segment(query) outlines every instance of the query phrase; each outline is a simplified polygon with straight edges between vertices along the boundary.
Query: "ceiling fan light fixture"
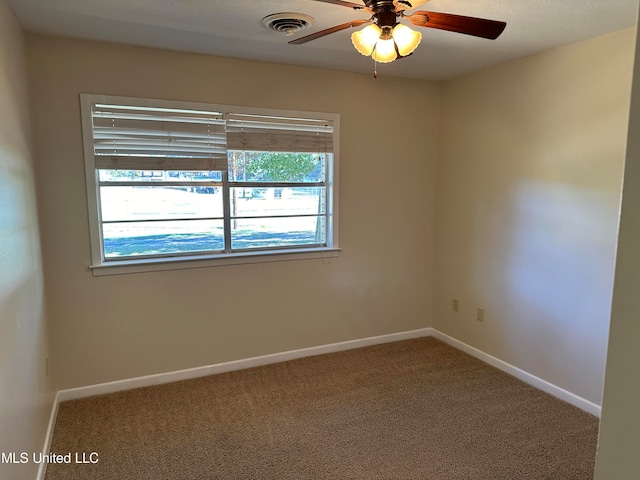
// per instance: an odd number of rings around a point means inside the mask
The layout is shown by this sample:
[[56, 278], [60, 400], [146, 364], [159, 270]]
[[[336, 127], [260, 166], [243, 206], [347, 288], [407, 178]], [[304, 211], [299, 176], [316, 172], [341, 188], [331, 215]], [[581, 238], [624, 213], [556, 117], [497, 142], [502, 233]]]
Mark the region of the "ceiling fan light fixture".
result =
[[365, 56], [368, 56], [372, 54], [380, 37], [382, 30], [375, 24], [371, 24], [361, 30], [354, 32], [351, 36], [352, 43], [358, 52]]
[[380, 63], [387, 63], [391, 62], [397, 58], [394, 40], [390, 39], [385, 40], [379, 39], [376, 44], [374, 49], [371, 55], [374, 60]]
[[394, 27], [388, 26], [381, 27], [376, 24], [371, 24], [361, 30], [354, 32], [351, 36], [352, 43], [358, 52], [365, 56], [370, 56], [376, 61], [382, 63], [387, 63], [391, 62], [400, 56], [405, 56], [411, 54], [421, 42], [422, 36], [420, 32], [415, 31], [403, 24], [398, 23]]
[[398, 23], [394, 28], [392, 34], [394, 40], [398, 48], [398, 51], [401, 56], [406, 56], [412, 53], [420, 43], [423, 35], [419, 32], [415, 31], [403, 24]]
[[351, 36], [352, 43], [358, 52], [364, 56], [370, 56], [377, 62], [386, 63], [411, 55], [421, 43], [422, 34], [399, 22], [407, 22], [417, 27], [438, 29], [493, 40], [497, 39], [507, 26], [506, 22], [439, 12], [423, 11], [415, 11], [410, 14], [405, 12], [416, 8], [429, 0], [363, 0], [359, 3], [342, 0], [314, 0], [320, 2], [344, 6], [371, 15], [368, 19], [358, 19], [338, 25], [289, 41], [288, 43], [298, 45], [344, 30], [370, 24], [361, 30], [354, 32]]

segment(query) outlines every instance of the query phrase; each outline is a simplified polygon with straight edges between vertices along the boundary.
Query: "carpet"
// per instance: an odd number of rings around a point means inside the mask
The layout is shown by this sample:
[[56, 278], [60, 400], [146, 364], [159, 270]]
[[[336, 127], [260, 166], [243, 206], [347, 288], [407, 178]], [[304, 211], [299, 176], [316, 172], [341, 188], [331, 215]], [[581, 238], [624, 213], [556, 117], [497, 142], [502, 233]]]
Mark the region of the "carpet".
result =
[[428, 337], [304, 358], [250, 369], [60, 403], [50, 452], [93, 455], [97, 462], [48, 464], [46, 480], [129, 480], [292, 479], [551, 480], [592, 480], [598, 428], [597, 418], [532, 387], [434, 338]]

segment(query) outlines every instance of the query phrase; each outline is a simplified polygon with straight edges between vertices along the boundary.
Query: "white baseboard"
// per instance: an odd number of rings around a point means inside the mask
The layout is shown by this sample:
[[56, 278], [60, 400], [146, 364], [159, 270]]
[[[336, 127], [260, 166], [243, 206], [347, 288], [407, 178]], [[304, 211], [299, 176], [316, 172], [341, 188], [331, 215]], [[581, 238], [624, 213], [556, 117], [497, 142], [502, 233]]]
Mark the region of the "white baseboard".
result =
[[148, 386], [168, 383], [216, 374], [282, 362], [295, 359], [380, 344], [427, 336], [431, 334], [431, 328], [414, 330], [354, 340], [289, 351], [211, 365], [176, 371], [121, 380], [59, 391], [57, 398], [59, 402], [99, 395]]
[[[50, 448], [57, 416], [59, 403], [60, 403], [59, 396], [59, 391], [55, 395], [53, 403], [43, 448], [43, 454], [46, 455], [50, 452]], [[40, 462], [37, 475], [37, 480], [44, 480], [46, 474], [47, 462]]]
[[462, 351], [523, 381], [528, 384], [560, 399], [600, 418], [601, 412], [601, 406], [587, 400], [516, 367], [445, 334], [435, 329], [431, 329], [430, 335]]

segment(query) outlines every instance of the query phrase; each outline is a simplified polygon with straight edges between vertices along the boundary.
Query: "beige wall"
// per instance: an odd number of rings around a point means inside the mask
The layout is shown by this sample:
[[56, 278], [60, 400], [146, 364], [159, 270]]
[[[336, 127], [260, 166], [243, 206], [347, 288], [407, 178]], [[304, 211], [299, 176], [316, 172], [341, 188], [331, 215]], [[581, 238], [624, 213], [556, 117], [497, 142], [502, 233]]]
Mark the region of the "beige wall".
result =
[[640, 128], [640, 36], [636, 41], [632, 102], [624, 177], [624, 183], [616, 265], [611, 324], [598, 452], [596, 460], [596, 480], [635, 480], [640, 478], [640, 417], [637, 412], [640, 399], [640, 327], [640, 296], [637, 289], [640, 284], [640, 226], [637, 221], [640, 216], [640, 137], [637, 133]]
[[[46, 376], [45, 359], [47, 348], [42, 271], [32, 167], [23, 34], [11, 11], [4, 0], [0, 0], [0, 452], [40, 452], [43, 448], [47, 426], [53, 400], [53, 386]], [[36, 478], [37, 464], [15, 465], [0, 463], [0, 478], [18, 480]]]
[[[61, 389], [430, 326], [435, 328], [591, 401], [600, 404], [608, 328], [619, 199], [629, 99], [634, 32], [627, 30], [492, 68], [440, 84], [295, 67], [29, 35], [29, 68], [37, 153], [37, 169], [54, 368]], [[341, 113], [340, 224], [342, 255], [328, 263], [314, 260], [99, 277], [91, 276], [78, 95], [82, 92]], [[486, 308], [485, 323], [475, 321], [475, 307]], [[453, 296], [461, 301], [460, 313], [450, 311]], [[438, 165], [437, 221], [435, 215], [436, 161]]]
[[[29, 63], [37, 158], [37, 175], [41, 206], [44, 255], [54, 368], [60, 389], [233, 360], [282, 351], [426, 327], [430, 324], [432, 277], [432, 248], [437, 135], [439, 110], [439, 84], [339, 72], [235, 60], [115, 45], [29, 36]], [[91, 276], [79, 104], [79, 92], [341, 113], [340, 178], [340, 256], [330, 261], [310, 260], [98, 277]]]
[[[436, 224], [434, 311], [433, 327], [586, 399], [600, 405], [607, 342], [622, 171], [624, 158], [635, 31], [630, 29], [481, 71], [446, 83], [443, 88]], [[486, 308], [484, 323], [476, 322], [476, 307]], [[460, 299], [460, 312], [455, 314], [450, 306], [453, 297]]]

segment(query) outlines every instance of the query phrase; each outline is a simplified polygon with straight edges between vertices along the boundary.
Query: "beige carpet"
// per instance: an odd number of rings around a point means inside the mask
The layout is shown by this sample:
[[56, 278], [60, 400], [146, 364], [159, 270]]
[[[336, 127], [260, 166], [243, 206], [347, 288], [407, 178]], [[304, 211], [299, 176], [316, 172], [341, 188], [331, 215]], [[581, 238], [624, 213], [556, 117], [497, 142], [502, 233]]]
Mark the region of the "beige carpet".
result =
[[525, 480], [588, 480], [592, 479], [598, 423], [596, 418], [533, 388], [431, 337], [324, 355], [181, 382], [61, 403], [51, 449], [52, 453], [98, 452], [100, 461], [95, 464], [49, 464], [46, 480], [56, 480], [317, 479]]

